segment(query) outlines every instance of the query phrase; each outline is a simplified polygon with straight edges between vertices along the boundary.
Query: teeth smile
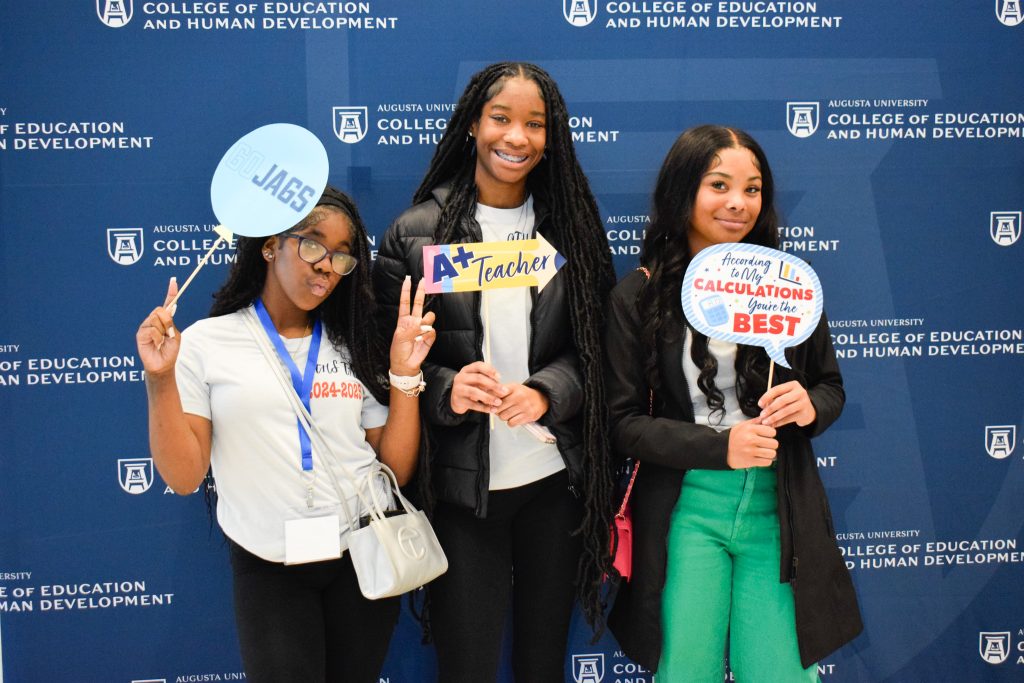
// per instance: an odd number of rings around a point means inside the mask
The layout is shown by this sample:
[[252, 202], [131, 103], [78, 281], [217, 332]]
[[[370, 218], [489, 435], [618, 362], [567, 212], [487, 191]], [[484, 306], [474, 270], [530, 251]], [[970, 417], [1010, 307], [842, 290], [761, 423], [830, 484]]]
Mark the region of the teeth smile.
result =
[[529, 157], [525, 156], [515, 156], [499, 151], [495, 151], [495, 154], [500, 158], [507, 161], [516, 163], [520, 163], [524, 161]]

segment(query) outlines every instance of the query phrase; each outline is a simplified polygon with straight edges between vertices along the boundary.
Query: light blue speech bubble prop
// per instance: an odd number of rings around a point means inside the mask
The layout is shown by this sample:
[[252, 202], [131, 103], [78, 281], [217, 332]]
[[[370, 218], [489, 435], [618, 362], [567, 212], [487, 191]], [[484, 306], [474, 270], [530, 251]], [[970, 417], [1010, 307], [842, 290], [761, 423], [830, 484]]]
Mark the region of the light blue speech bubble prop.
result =
[[173, 306], [222, 241], [230, 242], [235, 233], [249, 237], [270, 236], [284, 231], [300, 221], [312, 210], [327, 184], [329, 166], [326, 150], [318, 138], [306, 129], [293, 124], [277, 123], [260, 127], [242, 137], [227, 150], [216, 168], [211, 184], [211, 200], [214, 213], [221, 224], [213, 228], [218, 237], [166, 308]]
[[685, 316], [693, 327], [710, 338], [740, 344], [764, 347], [771, 360], [788, 369], [784, 349], [798, 344], [810, 336], [818, 324], [823, 308], [823, 300], [819, 278], [808, 263], [797, 257], [770, 248], [739, 243], [728, 243], [708, 247], [693, 257], [686, 271], [681, 290], [682, 305]]
[[279, 233], [296, 224], [312, 210], [327, 184], [329, 166], [326, 150], [318, 138], [305, 128], [288, 123], [277, 123], [261, 127], [242, 137], [226, 152], [215, 171], [211, 185], [211, 201], [217, 220], [233, 232], [247, 237], [262, 237]]

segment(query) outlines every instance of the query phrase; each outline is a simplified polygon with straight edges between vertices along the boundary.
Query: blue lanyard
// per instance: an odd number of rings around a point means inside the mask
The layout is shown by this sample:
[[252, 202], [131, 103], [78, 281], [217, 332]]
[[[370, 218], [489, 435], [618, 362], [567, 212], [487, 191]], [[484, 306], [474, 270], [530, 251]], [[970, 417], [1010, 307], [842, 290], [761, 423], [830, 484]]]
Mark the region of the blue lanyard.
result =
[[[300, 374], [298, 369], [287, 350], [261, 300], [257, 299], [254, 305], [258, 317], [268, 337], [275, 347], [279, 356], [289, 370], [294, 388], [306, 409], [310, 412], [310, 398], [322, 334], [322, 324], [318, 318], [314, 325], [304, 373]], [[297, 418], [301, 455], [302, 470], [309, 471], [313, 469], [310, 438], [300, 420]]]

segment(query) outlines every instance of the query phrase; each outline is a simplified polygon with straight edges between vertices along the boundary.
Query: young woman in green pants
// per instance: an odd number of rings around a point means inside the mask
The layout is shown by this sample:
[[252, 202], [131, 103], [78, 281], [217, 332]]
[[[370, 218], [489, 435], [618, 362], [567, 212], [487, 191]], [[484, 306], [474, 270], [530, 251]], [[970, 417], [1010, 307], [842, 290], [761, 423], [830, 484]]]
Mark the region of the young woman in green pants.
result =
[[681, 308], [680, 287], [689, 260], [704, 247], [732, 241], [778, 248], [773, 178], [761, 146], [741, 130], [703, 125], [680, 135], [660, 169], [641, 259], [648, 273], [631, 273], [613, 291], [606, 338], [608, 358], [607, 380], [613, 447], [618, 457], [636, 456], [642, 463], [632, 495], [634, 534], [632, 579], [621, 586], [608, 622], [626, 655], [657, 673], [659, 682], [722, 682], [727, 638], [730, 665], [738, 681], [762, 683], [818, 681], [815, 663], [857, 635], [862, 627], [852, 583], [835, 543], [831, 517], [809, 441], [839, 417], [846, 396], [824, 318], [810, 339], [786, 351], [792, 370], [777, 368], [775, 386], [767, 389], [768, 359], [763, 349], [710, 340], [688, 325]]

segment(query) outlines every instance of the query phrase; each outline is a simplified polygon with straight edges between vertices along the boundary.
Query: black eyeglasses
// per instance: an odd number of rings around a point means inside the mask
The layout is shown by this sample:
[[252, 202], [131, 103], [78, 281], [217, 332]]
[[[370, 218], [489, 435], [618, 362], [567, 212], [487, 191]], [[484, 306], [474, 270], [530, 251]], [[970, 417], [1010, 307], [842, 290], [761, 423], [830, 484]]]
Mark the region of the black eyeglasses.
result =
[[311, 238], [291, 233], [286, 233], [282, 236], [299, 240], [298, 249], [298, 255], [304, 261], [313, 265], [317, 264], [326, 257], [330, 256], [333, 270], [339, 275], [344, 276], [352, 272], [358, 261], [355, 257], [348, 253], [340, 251], [330, 251], [322, 244]]

